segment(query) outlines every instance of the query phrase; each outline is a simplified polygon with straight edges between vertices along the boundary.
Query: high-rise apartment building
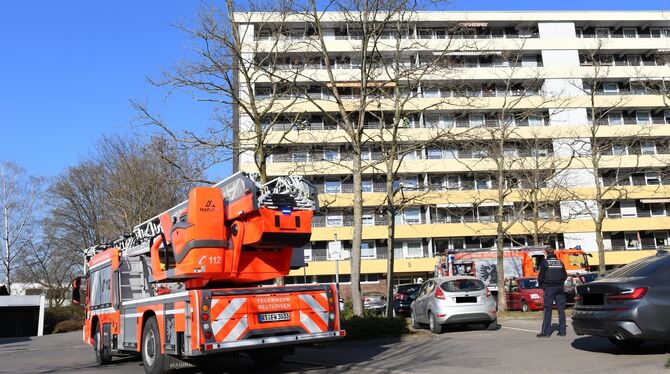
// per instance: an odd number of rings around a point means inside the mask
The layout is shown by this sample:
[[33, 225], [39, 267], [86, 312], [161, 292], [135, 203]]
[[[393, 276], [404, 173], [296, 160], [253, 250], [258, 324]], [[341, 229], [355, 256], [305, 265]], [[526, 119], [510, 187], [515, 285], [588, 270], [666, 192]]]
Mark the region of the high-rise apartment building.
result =
[[[311, 244], [303, 249], [308, 267], [290, 273], [287, 283], [334, 281], [335, 265], [329, 248], [336, 239], [351, 249], [353, 213], [352, 152], [350, 137], [337, 119], [343, 101], [355, 114], [365, 110], [361, 159], [365, 168], [361, 185], [363, 201], [362, 283], [376, 284], [385, 277], [388, 228], [388, 218], [383, 212], [386, 190], [384, 167], [380, 165], [387, 143], [375, 134], [394, 123], [398, 92], [409, 95], [402, 108], [399, 170], [392, 187], [407, 197], [395, 219], [395, 269], [400, 283], [432, 275], [436, 256], [447, 251], [495, 248], [496, 216], [501, 201], [505, 208], [506, 231], [505, 246], [511, 248], [538, 245], [566, 248], [579, 247], [594, 254], [590, 263], [598, 263], [594, 215], [599, 214], [594, 196], [597, 191], [604, 210], [603, 233], [607, 265], [621, 265], [670, 244], [670, 185], [667, 171], [670, 152], [670, 102], [663, 88], [670, 71], [670, 16], [661, 12], [418, 12], [400, 26], [392, 21], [368, 43], [376, 43], [364, 60], [361, 43], [367, 30], [338, 12], [324, 14], [318, 27], [301, 16], [239, 15], [237, 24], [245, 44], [244, 58], [265, 72], [247, 80], [237, 77], [243, 99], [251, 82], [255, 101], [273, 101], [261, 129], [266, 135], [268, 177], [295, 173], [307, 176], [319, 190], [322, 211], [314, 217]], [[534, 165], [551, 170], [538, 190], [562, 190], [539, 205], [521, 192], [529, 186], [511, 171], [500, 180], [488, 146], [499, 140], [503, 159], [555, 160]], [[238, 109], [235, 114], [242, 152], [235, 164], [239, 170], [257, 172], [252, 143], [257, 141], [249, 113]], [[396, 79], [372, 70], [388, 70], [390, 66], [423, 73]], [[348, 281], [349, 261], [339, 261], [340, 281]], [[529, 217], [540, 218], [542, 228], [534, 240]], [[506, 139], [497, 139], [493, 128], [510, 128]], [[508, 188], [502, 201], [498, 195], [501, 182]], [[364, 75], [369, 96], [361, 100]], [[514, 166], [512, 162], [506, 167], [528, 169], [532, 162]], [[339, 99], [334, 99], [333, 86], [337, 87]]]

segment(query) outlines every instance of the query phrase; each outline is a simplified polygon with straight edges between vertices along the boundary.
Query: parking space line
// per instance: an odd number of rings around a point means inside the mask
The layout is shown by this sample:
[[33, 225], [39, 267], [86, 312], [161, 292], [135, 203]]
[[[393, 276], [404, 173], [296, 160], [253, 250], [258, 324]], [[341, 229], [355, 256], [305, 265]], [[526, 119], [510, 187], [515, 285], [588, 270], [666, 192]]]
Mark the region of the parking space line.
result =
[[501, 326], [501, 328], [506, 329], [514, 330], [519, 331], [530, 332], [535, 333], [539, 333], [539, 331], [535, 330], [525, 329], [521, 328], [509, 327], [505, 326]]

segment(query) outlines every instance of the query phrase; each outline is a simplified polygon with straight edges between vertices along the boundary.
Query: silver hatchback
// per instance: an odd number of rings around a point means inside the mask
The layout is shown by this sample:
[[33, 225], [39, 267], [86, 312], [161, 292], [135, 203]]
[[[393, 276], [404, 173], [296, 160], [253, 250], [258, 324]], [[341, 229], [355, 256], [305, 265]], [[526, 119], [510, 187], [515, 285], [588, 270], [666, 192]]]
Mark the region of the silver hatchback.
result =
[[416, 295], [411, 307], [412, 327], [418, 329], [423, 325], [428, 324], [432, 333], [441, 333], [445, 325], [458, 324], [481, 323], [489, 330], [498, 329], [495, 300], [491, 293], [481, 280], [470, 276], [453, 276], [449, 277], [432, 278], [423, 283]]

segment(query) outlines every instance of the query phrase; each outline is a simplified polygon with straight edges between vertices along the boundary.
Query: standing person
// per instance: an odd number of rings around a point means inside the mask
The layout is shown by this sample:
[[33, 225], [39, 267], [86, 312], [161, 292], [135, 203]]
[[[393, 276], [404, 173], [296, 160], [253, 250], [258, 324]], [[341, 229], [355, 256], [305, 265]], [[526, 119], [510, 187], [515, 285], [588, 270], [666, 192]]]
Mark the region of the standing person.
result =
[[566, 325], [565, 308], [566, 300], [564, 288], [564, 283], [567, 278], [567, 274], [564, 265], [555, 256], [553, 249], [547, 249], [547, 258], [540, 263], [538, 278], [538, 282], [544, 293], [544, 312], [542, 328], [541, 332], [536, 337], [550, 337], [551, 333], [552, 310], [552, 306], [555, 300], [559, 318], [558, 336], [566, 336]]

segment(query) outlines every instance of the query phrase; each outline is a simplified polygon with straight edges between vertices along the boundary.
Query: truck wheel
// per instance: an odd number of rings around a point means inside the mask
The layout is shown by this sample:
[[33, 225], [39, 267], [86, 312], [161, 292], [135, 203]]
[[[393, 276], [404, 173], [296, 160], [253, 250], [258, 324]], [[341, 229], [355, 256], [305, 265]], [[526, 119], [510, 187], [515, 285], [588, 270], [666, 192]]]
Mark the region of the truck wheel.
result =
[[157, 321], [155, 317], [150, 317], [145, 324], [142, 333], [142, 341], [141, 352], [144, 369], [147, 374], [159, 374], [168, 373], [166, 356], [161, 353], [160, 338]]
[[443, 326], [437, 323], [435, 316], [431, 313], [429, 315], [429, 319], [430, 331], [435, 334], [441, 334], [443, 331]]
[[415, 313], [412, 309], [411, 312], [411, 325], [413, 329], [421, 329], [422, 327], [417, 321], [415, 315]]
[[285, 355], [283, 351], [276, 350], [270, 349], [264, 349], [262, 350], [257, 350], [249, 352], [249, 356], [252, 360], [253, 364], [256, 368], [265, 369], [273, 368], [279, 365], [283, 360]]
[[111, 353], [108, 347], [104, 347], [104, 340], [102, 337], [102, 329], [99, 323], [95, 326], [94, 337], [94, 349], [96, 360], [99, 365], [105, 365], [110, 363], [112, 358]]
[[521, 308], [522, 312], [524, 312], [524, 313], [529, 311], [529, 307], [526, 301], [524, 301], [526, 300], [522, 301]]

